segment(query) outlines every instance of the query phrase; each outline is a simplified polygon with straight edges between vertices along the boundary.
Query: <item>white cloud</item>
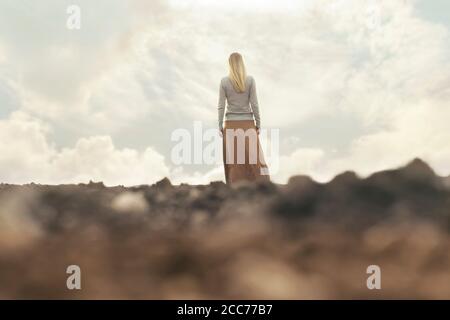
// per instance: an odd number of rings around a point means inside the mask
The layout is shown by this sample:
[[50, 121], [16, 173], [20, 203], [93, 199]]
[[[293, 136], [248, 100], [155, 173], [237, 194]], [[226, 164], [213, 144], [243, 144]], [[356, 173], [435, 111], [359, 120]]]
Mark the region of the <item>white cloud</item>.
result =
[[[142, 9], [141, 1], [134, 0], [129, 3], [118, 0], [101, 0], [93, 2], [86, 0], [77, 1], [77, 5], [81, 8], [81, 30], [70, 30], [66, 28], [66, 20], [69, 16], [66, 11], [67, 7], [73, 4], [70, 0], [46, 0], [45, 3], [26, 0], [21, 2], [9, 1], [0, 3], [0, 40], [4, 45], [4, 54], [7, 62], [0, 72], [8, 75], [10, 81], [15, 82], [18, 91], [25, 102], [24, 108], [44, 118], [59, 121], [69, 118], [80, 118], [87, 117], [86, 112], [89, 107], [89, 100], [105, 77], [110, 73], [114, 76], [119, 66], [128, 64], [129, 59], [133, 59], [133, 49], [135, 38], [139, 33], [144, 18], [138, 10]], [[156, 18], [158, 12], [147, 10], [145, 19], [148, 29], [161, 20]], [[154, 6], [159, 5], [160, 10], [165, 10], [159, 1], [154, 1]]]
[[122, 184], [127, 185], [150, 184], [170, 174], [169, 170], [165, 163], [164, 157], [149, 146], [142, 152], [132, 149], [116, 149], [110, 136], [96, 136], [79, 139], [73, 148], [65, 148], [59, 151], [47, 141], [48, 128], [39, 121], [34, 119], [22, 112], [14, 112], [10, 119], [0, 121], [0, 143], [2, 150], [0, 157], [0, 181], [14, 183], [25, 183], [34, 182], [54, 184], [88, 182], [89, 180], [102, 181], [108, 185]]
[[120, 184], [128, 185], [147, 184], [151, 184], [164, 177], [169, 175], [169, 171], [164, 162], [164, 157], [150, 147], [141, 152], [131, 149], [125, 149], [117, 150], [114, 146], [109, 136], [95, 136], [97, 137], [82, 138], [78, 141], [73, 149], [65, 148], [54, 157], [52, 163], [58, 176], [64, 181], [87, 181], [91, 179], [97, 181], [104, 181], [107, 185]]
[[[334, 172], [345, 170], [354, 170], [363, 175], [367, 175], [377, 170], [381, 170], [403, 165], [414, 158], [419, 157], [427, 161], [434, 167], [438, 174], [445, 175], [450, 174], [450, 150], [448, 141], [450, 141], [450, 132], [448, 122], [450, 115], [450, 108], [446, 102], [440, 105], [423, 102], [416, 105], [405, 113], [398, 115], [394, 122], [395, 126], [387, 130], [380, 131], [360, 138], [352, 143], [349, 155], [329, 162]], [[438, 107], [439, 113], [430, 111]]]
[[216, 9], [218, 8], [223, 11], [249, 10], [254, 12], [256, 11], [269, 10], [277, 12], [279, 11], [286, 12], [303, 8], [312, 2], [311, 0], [304, 0], [300, 1], [296, 0], [248, 0], [244, 1], [238, 0], [218, 1], [204, 0], [169, 0], [169, 2], [172, 6], [181, 8], [200, 9], [206, 10], [209, 9]]
[[[288, 0], [237, 2], [210, 5], [205, 2], [190, 2], [107, 1], [80, 1], [85, 14], [81, 32], [69, 32], [65, 29], [66, 3], [48, 0], [45, 6], [28, 0], [27, 6], [11, 0], [0, 4], [0, 78], [5, 79], [17, 97], [17, 109], [26, 110], [0, 122], [2, 142], [15, 138], [18, 143], [6, 146], [1, 157], [2, 169], [0, 179], [16, 182], [35, 180], [56, 181], [96, 178], [115, 183], [133, 183], [155, 179], [162, 174], [170, 174], [173, 180], [206, 183], [211, 180], [223, 179], [223, 169], [174, 168], [164, 164], [162, 156], [170, 156], [170, 131], [181, 126], [189, 128], [194, 120], [203, 120], [206, 126], [216, 126], [216, 108], [219, 79], [227, 72], [226, 60], [230, 51], [242, 51], [249, 71], [256, 79], [264, 126], [290, 130], [290, 135], [301, 137], [295, 147], [281, 154], [285, 165], [272, 179], [282, 182], [292, 174], [312, 173], [317, 180], [324, 180], [346, 169], [354, 169], [363, 174], [387, 167], [401, 164], [417, 156], [425, 158], [442, 174], [450, 174], [450, 150], [446, 123], [449, 113], [446, 106], [450, 96], [449, 30], [439, 24], [424, 20], [419, 16], [413, 0], [362, 1], [358, 0], [300, 2]], [[352, 118], [362, 130], [353, 130], [351, 136], [342, 133], [348, 123], [317, 123], [321, 137], [337, 132], [333, 138], [340, 149], [333, 153], [317, 136], [309, 137], [304, 127], [314, 119], [334, 117], [338, 119]], [[153, 165], [155, 160], [158, 174], [144, 173], [147, 165]], [[129, 165], [137, 166], [136, 173], [129, 173]], [[54, 146], [49, 136], [54, 136], [60, 147]], [[245, 10], [258, 4], [263, 10]], [[308, 142], [308, 138], [314, 138], [314, 144]]]
[[277, 173], [271, 176], [271, 181], [278, 183], [286, 183], [291, 176], [301, 174], [314, 176], [319, 181], [323, 181], [329, 178], [319, 171], [324, 164], [324, 158], [325, 154], [323, 150], [310, 148], [301, 148], [294, 151], [289, 155], [280, 157], [279, 162], [279, 169]]
[[3, 50], [2, 46], [0, 42], [0, 64], [4, 63], [6, 59], [4, 49]]
[[48, 167], [49, 159], [54, 155], [54, 151], [47, 141], [46, 136], [49, 132], [49, 128], [40, 121], [29, 117], [28, 115], [22, 112], [14, 112], [9, 119], [4, 120], [0, 120], [0, 144], [1, 148], [0, 159], [0, 178], [2, 182], [25, 182], [34, 177], [41, 178], [43, 173]]
[[220, 181], [225, 182], [224, 170], [223, 166], [218, 166], [208, 170], [205, 174], [197, 171], [193, 173], [191, 172], [186, 172], [183, 167], [179, 167], [171, 172], [171, 179], [174, 184], [186, 183], [195, 185], [204, 184], [208, 184], [213, 181]]

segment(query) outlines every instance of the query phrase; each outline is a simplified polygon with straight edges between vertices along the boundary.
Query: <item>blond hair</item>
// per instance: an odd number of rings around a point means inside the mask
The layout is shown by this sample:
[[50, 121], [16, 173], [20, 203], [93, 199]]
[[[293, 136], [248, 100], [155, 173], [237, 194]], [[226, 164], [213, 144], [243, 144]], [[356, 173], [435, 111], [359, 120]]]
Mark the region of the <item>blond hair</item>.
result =
[[244, 63], [241, 54], [235, 52], [230, 55], [229, 60], [229, 77], [234, 88], [237, 92], [241, 93], [246, 90], [245, 79], [246, 81], [246, 72]]

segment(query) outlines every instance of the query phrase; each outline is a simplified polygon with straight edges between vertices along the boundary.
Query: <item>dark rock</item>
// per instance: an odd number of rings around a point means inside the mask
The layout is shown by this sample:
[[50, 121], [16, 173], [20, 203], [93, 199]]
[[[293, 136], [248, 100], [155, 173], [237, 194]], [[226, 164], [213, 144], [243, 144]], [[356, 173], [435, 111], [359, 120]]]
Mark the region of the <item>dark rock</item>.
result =
[[171, 184], [170, 180], [166, 177], [161, 180], [157, 182], [156, 182], [155, 186], [159, 189], [165, 189], [173, 187], [172, 186], [172, 182]]
[[91, 179], [87, 185], [88, 187], [95, 188], [105, 188], [105, 186], [103, 182], [93, 182]]

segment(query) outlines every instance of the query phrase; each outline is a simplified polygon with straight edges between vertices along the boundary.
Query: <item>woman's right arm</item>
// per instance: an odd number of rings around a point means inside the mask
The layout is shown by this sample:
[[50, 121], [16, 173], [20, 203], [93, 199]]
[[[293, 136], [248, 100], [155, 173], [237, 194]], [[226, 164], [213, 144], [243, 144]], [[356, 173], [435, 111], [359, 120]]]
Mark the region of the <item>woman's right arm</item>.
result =
[[219, 94], [218, 110], [218, 114], [219, 128], [221, 132], [223, 129], [223, 122], [225, 107], [226, 96], [224, 88], [221, 81], [220, 85]]

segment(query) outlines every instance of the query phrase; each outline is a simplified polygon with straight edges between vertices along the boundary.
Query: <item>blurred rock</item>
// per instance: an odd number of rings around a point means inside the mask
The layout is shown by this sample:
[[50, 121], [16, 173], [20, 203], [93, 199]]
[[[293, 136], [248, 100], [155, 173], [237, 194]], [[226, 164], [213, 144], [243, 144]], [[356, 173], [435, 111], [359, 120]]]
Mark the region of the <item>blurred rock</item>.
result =
[[[34, 184], [20, 186], [0, 183], [0, 298], [91, 299], [140, 298], [144, 299], [189, 298], [223, 299], [406, 298], [450, 299], [450, 178], [439, 178], [425, 162], [417, 159], [402, 168], [375, 173], [363, 180], [353, 172], [344, 172], [325, 184], [318, 183], [306, 176], [293, 176], [286, 185], [277, 185], [269, 182], [241, 183], [230, 187], [221, 182], [192, 186], [184, 184], [175, 186], [166, 178], [152, 185], [106, 187], [101, 181], [87, 184], [53, 186]], [[72, 264], [80, 265], [83, 276], [83, 291], [69, 291], [65, 289], [66, 267]], [[373, 264], [380, 265], [382, 273], [382, 291], [368, 290], [366, 286], [366, 267]]]
[[166, 177], [159, 181], [155, 184], [157, 188], [162, 189], [167, 189], [172, 187], [172, 185], [169, 179]]
[[125, 212], [136, 213], [145, 213], [148, 209], [148, 205], [143, 193], [141, 192], [128, 192], [128, 191], [120, 194], [114, 198], [112, 202], [111, 207], [117, 211], [127, 213]]

